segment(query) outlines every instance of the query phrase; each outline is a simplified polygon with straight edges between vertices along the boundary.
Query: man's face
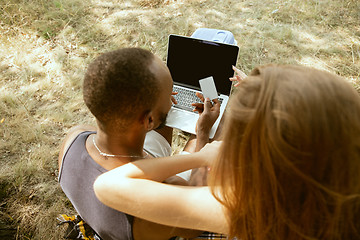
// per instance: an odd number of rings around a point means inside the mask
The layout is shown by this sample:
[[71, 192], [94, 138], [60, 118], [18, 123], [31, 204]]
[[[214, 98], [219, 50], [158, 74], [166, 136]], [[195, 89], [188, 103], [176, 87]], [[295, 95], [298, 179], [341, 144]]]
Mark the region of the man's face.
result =
[[161, 115], [159, 121], [160, 119], [160, 125], [155, 129], [160, 129], [164, 127], [165, 127], [166, 123], [167, 115], [169, 114], [165, 113], [167, 114], [163, 114]]
[[156, 56], [150, 68], [157, 78], [159, 82], [160, 90], [159, 96], [156, 104], [153, 109], [154, 113], [155, 128], [160, 128], [165, 126], [167, 115], [172, 105], [171, 96], [172, 96], [173, 82], [171, 75], [166, 65]]

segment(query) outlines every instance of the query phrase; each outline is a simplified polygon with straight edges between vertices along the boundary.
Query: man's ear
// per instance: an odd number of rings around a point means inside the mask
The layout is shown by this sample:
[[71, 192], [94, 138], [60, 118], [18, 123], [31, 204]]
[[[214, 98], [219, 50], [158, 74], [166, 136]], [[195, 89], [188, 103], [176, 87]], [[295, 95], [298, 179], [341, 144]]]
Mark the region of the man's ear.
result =
[[142, 118], [141, 121], [145, 129], [149, 131], [153, 129], [154, 127], [154, 118], [153, 113], [152, 111], [148, 111], [144, 113]]

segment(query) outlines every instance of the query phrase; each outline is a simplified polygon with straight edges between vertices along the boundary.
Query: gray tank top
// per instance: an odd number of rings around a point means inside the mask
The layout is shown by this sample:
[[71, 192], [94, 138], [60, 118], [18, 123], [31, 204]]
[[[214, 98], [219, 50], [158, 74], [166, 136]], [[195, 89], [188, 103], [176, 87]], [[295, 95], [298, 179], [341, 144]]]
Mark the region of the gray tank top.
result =
[[93, 190], [93, 184], [96, 178], [101, 174], [107, 171], [92, 159], [86, 150], [85, 143], [88, 136], [94, 132], [83, 132], [78, 135], [69, 147], [64, 155], [59, 176], [59, 182], [64, 192], [71, 202], [78, 213], [92, 228], [103, 240], [133, 240], [132, 231], [132, 227], [133, 217], [108, 207], [103, 204], [97, 199]]

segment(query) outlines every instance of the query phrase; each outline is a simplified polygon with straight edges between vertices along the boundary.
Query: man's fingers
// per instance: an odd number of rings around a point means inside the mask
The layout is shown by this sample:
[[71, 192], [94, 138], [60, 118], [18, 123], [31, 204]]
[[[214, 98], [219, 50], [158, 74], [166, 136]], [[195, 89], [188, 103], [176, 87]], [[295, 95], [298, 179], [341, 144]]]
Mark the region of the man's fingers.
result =
[[175, 98], [174, 99], [174, 95], [177, 95], [179, 93], [177, 92], [172, 92], [171, 96], [172, 94], [171, 99], [171, 100], [173, 104], [177, 104], [177, 102]]
[[210, 109], [212, 106], [212, 104], [209, 98], [206, 98], [204, 102], [204, 112], [210, 111]]
[[[194, 112], [198, 112], [199, 114], [203, 112], [204, 110], [204, 104], [202, 103], [192, 103], [191, 105], [195, 107], [193, 110]], [[197, 92], [195, 93], [198, 98], [203, 102], [205, 101], [204, 97], [203, 96], [200, 92]]]
[[[209, 98], [205, 98], [207, 99], [204, 99], [204, 103], [192, 103], [191, 105], [195, 107], [193, 111], [201, 113], [211, 111], [219, 111], [220, 107], [220, 103], [218, 99], [213, 99], [212, 102]], [[212, 103], [213, 101], [213, 105]]]
[[213, 107], [215, 110], [219, 110], [220, 108], [220, 101], [218, 99], [214, 99], [212, 100], [214, 104], [213, 103]]
[[192, 103], [191, 105], [195, 107], [203, 108], [203, 105], [205, 104], [201, 103]]
[[203, 103], [205, 100], [203, 96], [200, 92], [196, 92], [196, 95]]
[[200, 115], [203, 111], [203, 109], [198, 108], [194, 108], [193, 111], [194, 112], [198, 112]]
[[202, 113], [204, 109], [204, 104], [200, 103], [192, 103], [191, 105], [195, 107], [193, 110], [195, 112], [197, 112]]

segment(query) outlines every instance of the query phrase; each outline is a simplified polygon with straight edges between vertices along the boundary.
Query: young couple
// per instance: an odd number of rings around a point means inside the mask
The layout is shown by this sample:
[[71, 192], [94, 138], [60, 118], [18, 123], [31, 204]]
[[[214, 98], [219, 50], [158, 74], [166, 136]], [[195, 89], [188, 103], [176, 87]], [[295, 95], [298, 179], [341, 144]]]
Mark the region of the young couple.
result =
[[[306, 67], [270, 65], [256, 68], [246, 77], [240, 73], [231, 80], [238, 80], [236, 93], [231, 97], [226, 114], [221, 137], [222, 141], [209, 144], [200, 151], [192, 154], [148, 159], [141, 159], [147, 154], [141, 149], [131, 152], [123, 152], [111, 145], [105, 149], [105, 139], [101, 140], [99, 133], [107, 128], [96, 116], [98, 124], [97, 136], [88, 138], [85, 144], [90, 154], [93, 148], [93, 155], [100, 153], [91, 142], [99, 143], [101, 151], [113, 154], [120, 154], [138, 156], [140, 160], [124, 162], [121, 166], [98, 176], [94, 183], [94, 191], [96, 196], [103, 204], [124, 213], [156, 223], [182, 228], [221, 233], [246, 240], [251, 239], [360, 239], [360, 179], [357, 175], [360, 171], [360, 97], [350, 84], [336, 75]], [[164, 180], [178, 173], [203, 166], [209, 167], [209, 186], [199, 187], [163, 184]], [[145, 133], [159, 125], [161, 113], [150, 110], [131, 121], [144, 122], [141, 132]], [[212, 117], [206, 118], [206, 113], [215, 108], [205, 102], [204, 111], [199, 118], [211, 123]], [[126, 126], [117, 120], [118, 125], [106, 131], [111, 133]], [[128, 136], [126, 143], [131, 144], [134, 139]], [[169, 86], [168, 101], [170, 105], [171, 90]], [[106, 111], [100, 111], [101, 115], [110, 116]], [[105, 106], [106, 102], [102, 102], [97, 105]], [[144, 103], [140, 96], [138, 101]]]

